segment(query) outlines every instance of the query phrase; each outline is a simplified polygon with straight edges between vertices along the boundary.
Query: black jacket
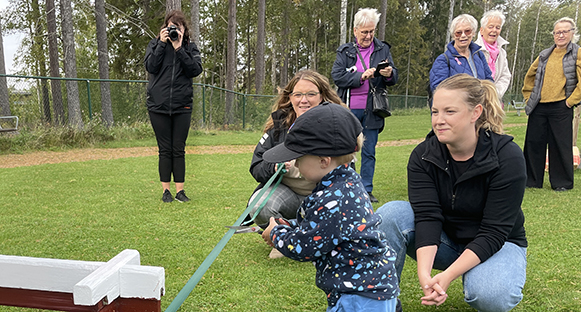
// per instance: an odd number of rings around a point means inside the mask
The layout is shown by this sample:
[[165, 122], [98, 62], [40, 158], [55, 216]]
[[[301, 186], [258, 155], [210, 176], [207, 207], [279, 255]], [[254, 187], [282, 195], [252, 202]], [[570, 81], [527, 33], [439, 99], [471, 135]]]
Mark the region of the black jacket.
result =
[[521, 208], [526, 182], [526, 173], [524, 157], [520, 147], [512, 141], [512, 137], [481, 130], [472, 164], [457, 180], [453, 186], [449, 167], [450, 157], [446, 145], [440, 143], [434, 133], [430, 132], [424, 141], [416, 147], [410, 156], [408, 167], [408, 189], [409, 199], [414, 211], [416, 230], [416, 248], [440, 244], [440, 234], [443, 230], [455, 243], [464, 244], [478, 256], [482, 263], [499, 250], [507, 240], [521, 247], [526, 247], [527, 243], [524, 226], [524, 215]]
[[274, 127], [265, 133], [255, 148], [250, 167], [250, 173], [260, 185], [256, 189], [262, 188], [268, 181], [276, 171], [276, 163], [271, 163], [263, 160], [262, 155], [268, 150], [279, 144], [284, 142], [288, 131], [288, 128], [285, 123], [286, 118], [288, 114], [282, 110], [277, 110], [271, 114]]
[[194, 42], [182, 43], [182, 47], [176, 51], [170, 43], [163, 42], [156, 38], [151, 40], [147, 47], [145, 57], [145, 67], [149, 75], [149, 82], [147, 88], [147, 106], [149, 111], [168, 114], [191, 112], [193, 95], [192, 78], [198, 76], [202, 71], [201, 59], [199, 51]]
[[[344, 103], [347, 103], [347, 97], [349, 89], [361, 87], [361, 72], [350, 72], [346, 70], [356, 65], [359, 58], [354, 41], [341, 45], [337, 50], [337, 56], [332, 68], [331, 76], [335, 84], [338, 88], [337, 93]], [[398, 79], [398, 71], [394, 64], [390, 51], [390, 45], [386, 42], [374, 38], [374, 50], [371, 55], [369, 64], [365, 64], [368, 68], [377, 67], [377, 64], [387, 59], [393, 68], [393, 74], [391, 78], [377, 77], [370, 79], [370, 83], [374, 85], [377, 89], [387, 89], [387, 87], [395, 84]], [[366, 115], [365, 128], [370, 129], [378, 129], [382, 130], [384, 126], [384, 119], [373, 114], [372, 109], [372, 97], [368, 95], [366, 107]]]

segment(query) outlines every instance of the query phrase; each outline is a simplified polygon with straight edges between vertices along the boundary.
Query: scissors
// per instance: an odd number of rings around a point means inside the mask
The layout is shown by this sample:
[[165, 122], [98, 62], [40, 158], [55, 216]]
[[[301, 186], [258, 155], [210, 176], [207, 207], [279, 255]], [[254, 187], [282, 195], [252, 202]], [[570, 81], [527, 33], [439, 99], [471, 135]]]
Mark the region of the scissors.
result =
[[225, 227], [236, 230], [234, 234], [249, 233], [262, 233], [262, 229], [258, 226], [251, 226], [253, 227], [247, 226], [225, 226]]
[[[256, 233], [254, 232], [261, 234], [263, 231], [261, 227], [259, 226], [247, 226], [241, 225], [239, 226], [225, 226], [225, 227], [236, 230], [234, 234], [249, 233]], [[281, 218], [276, 218], [275, 220], [277, 224], [290, 225], [290, 224], [287, 219]]]

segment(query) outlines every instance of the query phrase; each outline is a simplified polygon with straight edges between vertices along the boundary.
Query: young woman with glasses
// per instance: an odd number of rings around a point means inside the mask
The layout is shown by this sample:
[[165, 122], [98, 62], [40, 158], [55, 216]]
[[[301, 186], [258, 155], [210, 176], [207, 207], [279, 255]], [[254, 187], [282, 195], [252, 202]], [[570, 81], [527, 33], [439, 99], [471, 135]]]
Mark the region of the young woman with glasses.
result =
[[524, 152], [527, 168], [527, 187], [542, 188], [543, 186], [546, 152], [548, 146], [549, 180], [554, 191], [566, 191], [573, 188], [574, 180], [573, 157], [573, 111], [572, 107], [578, 105], [581, 100], [581, 82], [579, 78], [581, 71], [581, 58], [580, 47], [575, 43], [578, 39], [574, 20], [565, 16], [555, 22], [553, 31], [554, 43], [551, 47], [542, 51], [530, 67], [525, 77], [522, 93], [527, 104], [525, 110], [529, 116], [524, 147]]
[[446, 46], [446, 51], [436, 58], [430, 71], [430, 88], [432, 93], [440, 83], [447, 78], [461, 73], [465, 73], [479, 79], [487, 79], [493, 82], [492, 73], [484, 55], [480, 50], [482, 47], [472, 41], [476, 33], [478, 24], [475, 18], [468, 14], [462, 14], [453, 19], [449, 30], [454, 39]]
[[[253, 201], [258, 193], [277, 170], [277, 164], [264, 161], [262, 156], [266, 151], [283, 142], [289, 129], [298, 117], [310, 109], [325, 101], [345, 106], [336, 93], [331, 87], [327, 78], [317, 72], [309, 70], [305, 70], [297, 72], [284, 89], [280, 90], [264, 129], [264, 134], [255, 148], [249, 171], [259, 184], [255, 190], [249, 202]], [[292, 160], [284, 163], [286, 171], [281, 182], [254, 220], [256, 224], [264, 228], [268, 225], [270, 217], [290, 219], [295, 219], [297, 210], [305, 197], [311, 193], [316, 184], [305, 180], [299, 173]], [[274, 248], [270, 254], [270, 258], [278, 258], [283, 256]], [[253, 217], [258, 207], [254, 207], [249, 215]], [[268, 190], [263, 193], [263, 199], [271, 192]], [[256, 205], [259, 206], [262, 200]]]

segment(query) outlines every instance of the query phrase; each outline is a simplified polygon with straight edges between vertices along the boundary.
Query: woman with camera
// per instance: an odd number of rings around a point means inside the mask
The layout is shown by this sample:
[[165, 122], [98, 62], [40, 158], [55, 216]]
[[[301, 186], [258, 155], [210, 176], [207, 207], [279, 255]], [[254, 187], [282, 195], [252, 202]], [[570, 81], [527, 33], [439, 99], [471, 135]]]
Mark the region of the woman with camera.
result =
[[378, 202], [377, 198], [372, 195], [375, 166], [375, 149], [379, 133], [384, 129], [384, 118], [374, 114], [372, 108], [372, 88], [376, 88], [377, 93], [396, 83], [398, 78], [398, 72], [393, 63], [389, 44], [374, 37], [375, 31], [381, 14], [376, 9], [362, 8], [354, 16], [354, 30], [355, 41], [341, 45], [337, 50], [337, 55], [332, 70], [331, 75], [338, 89], [337, 93], [360, 121], [364, 129], [363, 134], [366, 139], [361, 154], [361, 164], [360, 173], [365, 188], [372, 202]]
[[202, 71], [201, 59], [199, 51], [196, 45], [190, 41], [190, 32], [187, 24], [187, 20], [181, 11], [174, 10], [168, 13], [158, 37], [151, 40], [147, 47], [145, 57], [145, 67], [149, 75], [149, 82], [147, 88], [147, 105], [152, 126], [155, 133], [159, 151], [159, 159], [158, 168], [163, 191], [162, 202], [173, 202], [173, 197], [170, 191], [170, 185], [172, 174], [176, 190], [176, 201], [185, 202], [190, 200], [184, 192], [185, 170], [185, 147], [191, 120], [193, 93], [192, 78], [198, 76]]

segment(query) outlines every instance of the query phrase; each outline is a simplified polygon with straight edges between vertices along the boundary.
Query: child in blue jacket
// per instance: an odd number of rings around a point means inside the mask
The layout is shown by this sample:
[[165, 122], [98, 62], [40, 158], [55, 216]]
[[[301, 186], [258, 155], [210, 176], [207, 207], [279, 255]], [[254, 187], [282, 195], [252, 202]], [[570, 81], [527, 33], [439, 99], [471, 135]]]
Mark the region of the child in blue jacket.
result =
[[297, 213], [297, 218], [279, 226], [273, 217], [262, 235], [263, 239], [287, 257], [300, 261], [313, 261], [317, 269], [316, 283], [327, 295], [328, 311], [395, 311], [399, 289], [394, 263], [396, 256], [394, 250], [388, 245], [383, 232], [376, 229], [382, 218], [375, 214], [359, 175], [349, 165], [362, 143], [362, 128], [358, 120], [343, 106], [322, 103], [300, 116], [290, 129], [284, 142], [264, 153], [264, 160], [278, 163], [297, 158], [295, 165], [306, 179], [318, 183], [313, 193], [305, 198]]

